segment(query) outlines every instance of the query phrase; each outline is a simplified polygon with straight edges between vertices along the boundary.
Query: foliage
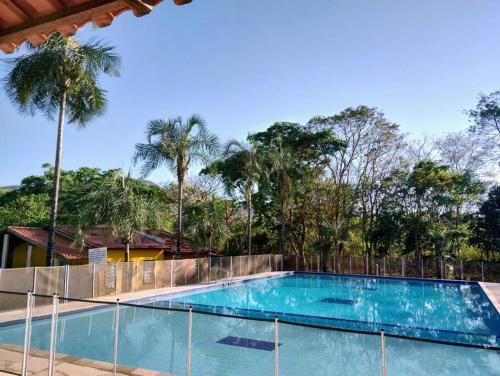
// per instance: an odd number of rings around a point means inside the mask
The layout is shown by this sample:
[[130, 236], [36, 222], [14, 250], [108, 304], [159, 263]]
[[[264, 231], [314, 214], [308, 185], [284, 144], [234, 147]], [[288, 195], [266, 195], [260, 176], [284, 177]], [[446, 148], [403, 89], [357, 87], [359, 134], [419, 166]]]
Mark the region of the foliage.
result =
[[159, 119], [150, 121], [147, 125], [147, 143], [136, 143], [134, 162], [143, 161], [142, 173], [146, 176], [162, 165], [167, 165], [176, 176], [178, 185], [177, 212], [177, 234], [176, 257], [180, 257], [181, 244], [183, 235], [183, 195], [184, 181], [191, 163], [201, 162], [208, 163], [209, 159], [218, 153], [219, 141], [217, 137], [209, 132], [203, 119], [197, 115], [193, 115], [185, 121], [179, 117], [165, 120]]
[[477, 214], [477, 219], [474, 231], [474, 237], [472, 238], [472, 242], [480, 247], [486, 254], [489, 260], [491, 254], [500, 253], [500, 186], [495, 186], [490, 189], [488, 197], [481, 205]]
[[74, 218], [80, 233], [85, 229], [100, 226], [111, 228], [115, 236], [120, 236], [127, 249], [125, 261], [129, 261], [129, 247], [133, 240], [135, 233], [146, 228], [155, 229], [160, 228], [160, 218], [156, 209], [161, 205], [157, 200], [142, 194], [141, 190], [130, 176], [126, 176], [120, 171], [112, 171], [96, 184], [94, 183], [87, 193], [77, 201], [78, 214]]

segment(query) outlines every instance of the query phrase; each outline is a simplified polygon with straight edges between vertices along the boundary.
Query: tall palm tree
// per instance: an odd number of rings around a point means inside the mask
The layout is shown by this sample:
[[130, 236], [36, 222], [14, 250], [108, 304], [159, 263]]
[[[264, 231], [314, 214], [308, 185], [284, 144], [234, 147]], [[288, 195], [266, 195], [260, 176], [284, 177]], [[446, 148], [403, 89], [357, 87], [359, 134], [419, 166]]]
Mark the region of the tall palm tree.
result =
[[286, 218], [285, 214], [288, 206], [290, 193], [293, 185], [293, 181], [292, 172], [295, 167], [294, 164], [294, 158], [289, 149], [283, 143], [282, 137], [278, 136], [276, 140], [276, 145], [268, 154], [269, 161], [270, 165], [269, 169], [269, 173], [274, 182], [276, 189], [276, 195], [278, 200], [279, 210], [280, 234], [279, 248], [283, 263], [283, 259], [286, 252]]
[[4, 82], [5, 91], [13, 104], [17, 106], [20, 112], [34, 115], [36, 111], [40, 111], [52, 120], [56, 112], [58, 112], [58, 125], [55, 162], [54, 168], [52, 201], [49, 225], [49, 232], [47, 248], [47, 265], [53, 265], [54, 259], [54, 242], [58, 208], [64, 123], [66, 116], [69, 123], [73, 123], [79, 127], [84, 127], [94, 118], [104, 113], [107, 103], [104, 90], [98, 86], [98, 76], [101, 72], [113, 76], [119, 76], [120, 58], [112, 52], [114, 47], [104, 45], [100, 42], [93, 41], [83, 44], [79, 43], [76, 39], [63, 37], [59, 34], [54, 34], [38, 47], [29, 46], [26, 55], [7, 60], [9, 70]]
[[233, 159], [239, 163], [239, 168], [233, 181], [227, 182], [230, 186], [235, 186], [244, 194], [247, 206], [247, 235], [248, 239], [247, 243], [248, 247], [248, 254], [251, 255], [252, 245], [252, 202], [254, 187], [258, 180], [262, 175], [263, 171], [261, 165], [261, 159], [256, 146], [252, 144], [235, 140], [231, 140], [225, 145], [224, 157], [227, 159]]
[[78, 220], [77, 227], [80, 233], [86, 228], [92, 228], [98, 226], [105, 226], [111, 229], [114, 235], [120, 237], [125, 247], [125, 262], [130, 261], [130, 246], [137, 231], [142, 231], [147, 227], [155, 230], [160, 227], [160, 216], [157, 208], [159, 204], [153, 197], [146, 197], [137, 184], [129, 175], [125, 176], [121, 170], [112, 172], [101, 181], [79, 200]]
[[133, 162], [143, 161], [142, 173], [145, 177], [161, 165], [167, 165], [176, 176], [178, 184], [177, 209], [177, 227], [176, 258], [180, 257], [183, 230], [182, 221], [184, 180], [192, 163], [198, 162], [207, 163], [211, 156], [217, 155], [219, 148], [219, 142], [218, 137], [208, 131], [204, 121], [199, 115], [193, 115], [184, 121], [181, 117], [153, 120], [148, 123], [146, 132], [147, 138], [147, 143], [137, 143]]

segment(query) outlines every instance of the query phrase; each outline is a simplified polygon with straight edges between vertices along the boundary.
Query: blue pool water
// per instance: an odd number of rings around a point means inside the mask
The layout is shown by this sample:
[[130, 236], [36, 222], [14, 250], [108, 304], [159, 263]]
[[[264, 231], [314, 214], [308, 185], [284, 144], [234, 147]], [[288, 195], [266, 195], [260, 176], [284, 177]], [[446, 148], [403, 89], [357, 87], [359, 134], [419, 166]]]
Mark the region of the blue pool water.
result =
[[156, 306], [185, 307], [192, 306], [194, 310], [199, 310], [254, 317], [278, 317], [283, 320], [309, 324], [365, 331], [384, 331], [392, 334], [477, 345], [500, 347], [500, 316], [480, 287], [477, 283], [440, 282], [386, 278], [374, 278], [299, 273], [280, 278], [263, 279], [235, 285], [229, 288], [217, 289], [171, 297], [160, 297], [149, 303]]
[[[354, 322], [372, 329], [381, 325], [402, 330], [407, 334], [433, 333], [434, 339], [442, 339], [443, 333], [454, 332], [473, 333], [453, 338], [476, 344], [486, 340], [491, 344], [498, 340], [498, 314], [491, 310], [491, 305], [475, 283], [467, 285], [379, 279], [349, 278], [298, 274], [281, 278], [257, 280], [236, 284], [229, 288], [211, 288], [195, 293], [150, 298], [136, 303], [155, 305], [196, 304], [195, 308], [220, 311], [257, 316], [279, 311], [290, 320], [325, 324], [333, 319], [348, 323]], [[268, 344], [274, 341], [274, 323], [231, 317], [221, 317], [195, 313], [193, 317], [191, 375], [237, 376], [273, 375], [274, 353]], [[294, 376], [305, 375], [381, 375], [380, 337], [376, 335], [335, 331], [281, 323], [279, 327], [279, 359], [280, 375]], [[118, 351], [119, 364], [181, 375], [186, 373], [188, 313], [136, 307], [121, 307], [120, 311]], [[457, 376], [482, 375], [500, 375], [500, 351], [386, 337], [387, 370], [390, 376], [452, 375]], [[96, 309], [59, 316], [56, 352], [108, 362], [112, 361], [114, 311], [112, 307]], [[32, 348], [47, 350], [49, 346], [50, 319], [35, 320], [32, 335]], [[0, 327], [0, 343], [23, 344], [24, 325], [20, 323]], [[405, 329], [391, 324], [399, 321], [405, 324]], [[240, 339], [252, 339], [252, 346]], [[434, 331], [425, 331], [417, 328], [434, 328]]]

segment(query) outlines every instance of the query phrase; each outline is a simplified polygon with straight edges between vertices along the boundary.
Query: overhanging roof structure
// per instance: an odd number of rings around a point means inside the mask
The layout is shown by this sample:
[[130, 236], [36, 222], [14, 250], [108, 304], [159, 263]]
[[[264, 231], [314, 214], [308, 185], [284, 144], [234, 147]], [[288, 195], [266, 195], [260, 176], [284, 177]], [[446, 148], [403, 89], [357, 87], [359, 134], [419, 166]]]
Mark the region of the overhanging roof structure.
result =
[[[147, 14], [163, 0], [0, 0], [0, 50], [6, 53], [11, 53], [24, 42], [28, 41], [35, 45], [42, 43], [51, 33], [58, 32], [65, 36], [73, 35], [77, 30], [90, 21], [100, 27], [108, 26], [113, 22], [114, 18], [126, 11], [131, 10], [135, 16], [142, 16]], [[172, 0], [176, 5], [185, 5], [193, 0]]]

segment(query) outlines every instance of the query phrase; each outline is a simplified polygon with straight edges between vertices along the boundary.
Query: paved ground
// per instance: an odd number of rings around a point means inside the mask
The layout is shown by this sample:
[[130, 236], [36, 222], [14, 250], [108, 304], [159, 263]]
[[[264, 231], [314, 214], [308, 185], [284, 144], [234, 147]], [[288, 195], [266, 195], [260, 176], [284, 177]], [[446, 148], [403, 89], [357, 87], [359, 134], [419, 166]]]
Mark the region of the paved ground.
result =
[[480, 285], [488, 296], [496, 308], [499, 313], [500, 313], [500, 283], [479, 282]]
[[[61, 376], [72, 375], [92, 376], [109, 375], [113, 370], [113, 364], [63, 355], [57, 355], [54, 366], [55, 375]], [[20, 374], [22, 361], [22, 347], [13, 345], [0, 344], [0, 369], [7, 372], [0, 372], [0, 375], [5, 375]], [[37, 350], [30, 350], [29, 369], [28, 375], [33, 376], [47, 375], [48, 371], [48, 352]], [[169, 374], [134, 368], [118, 366], [117, 369], [117, 375], [123, 376], [127, 375], [134, 376], [167, 376]]]

